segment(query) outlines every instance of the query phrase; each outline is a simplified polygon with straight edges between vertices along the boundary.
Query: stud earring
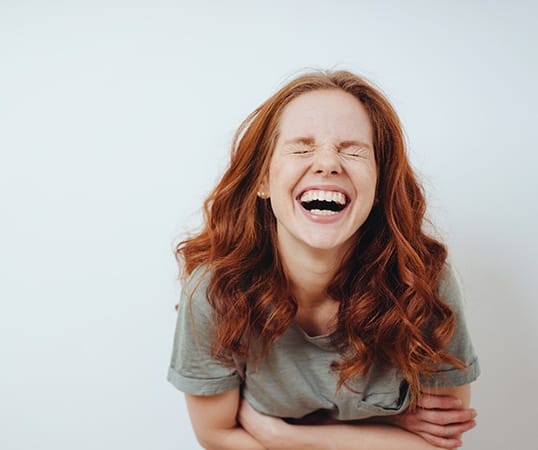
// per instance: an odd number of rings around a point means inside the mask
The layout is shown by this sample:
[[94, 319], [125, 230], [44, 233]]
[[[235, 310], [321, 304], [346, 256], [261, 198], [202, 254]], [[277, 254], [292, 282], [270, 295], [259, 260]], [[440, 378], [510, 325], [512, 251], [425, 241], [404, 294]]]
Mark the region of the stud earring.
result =
[[266, 199], [270, 196], [268, 194], [264, 192], [258, 191], [257, 194], [258, 197], [262, 199]]

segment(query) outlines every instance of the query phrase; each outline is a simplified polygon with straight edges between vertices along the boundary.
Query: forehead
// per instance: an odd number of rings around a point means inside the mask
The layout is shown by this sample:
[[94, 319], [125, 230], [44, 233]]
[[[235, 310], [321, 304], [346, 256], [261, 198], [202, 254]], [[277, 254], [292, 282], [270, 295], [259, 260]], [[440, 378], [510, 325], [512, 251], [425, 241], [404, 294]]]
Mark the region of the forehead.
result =
[[339, 139], [343, 140], [354, 139], [360, 139], [371, 143], [372, 135], [372, 127], [366, 110], [359, 100], [352, 95], [342, 90], [336, 89], [318, 90], [302, 94], [290, 102], [283, 110], [279, 123], [279, 136], [286, 139], [297, 137], [312, 137], [316, 139]]

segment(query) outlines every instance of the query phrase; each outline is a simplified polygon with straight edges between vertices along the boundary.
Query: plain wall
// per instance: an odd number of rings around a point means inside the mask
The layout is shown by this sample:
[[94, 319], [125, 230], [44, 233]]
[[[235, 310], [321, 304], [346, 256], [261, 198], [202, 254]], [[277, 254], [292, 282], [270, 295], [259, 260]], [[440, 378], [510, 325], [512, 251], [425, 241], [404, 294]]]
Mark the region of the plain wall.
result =
[[536, 204], [538, 70], [535, 2], [439, 1], [193, 1], [0, 1], [0, 359], [0, 448], [7, 450], [127, 449], [197, 449], [182, 395], [166, 382], [179, 289], [173, 243], [200, 222], [200, 205], [226, 166], [232, 135], [244, 117], [291, 76], [305, 68], [345, 68], [365, 75], [382, 87], [399, 112], [408, 136], [410, 157], [421, 176], [430, 200], [429, 214], [449, 246], [451, 258], [464, 280], [468, 320], [483, 372], [474, 386], [473, 405], [479, 410], [478, 427], [466, 435], [466, 449], [529, 449], [538, 437], [535, 419], [538, 334]]

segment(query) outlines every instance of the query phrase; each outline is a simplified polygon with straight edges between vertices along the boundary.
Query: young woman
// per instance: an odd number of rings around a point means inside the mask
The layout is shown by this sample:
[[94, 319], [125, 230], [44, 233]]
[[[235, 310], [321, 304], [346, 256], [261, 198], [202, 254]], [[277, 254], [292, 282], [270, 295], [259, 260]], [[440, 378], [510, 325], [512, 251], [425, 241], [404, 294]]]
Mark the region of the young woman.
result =
[[461, 435], [475, 425], [475, 411], [469, 408], [470, 384], [480, 372], [463, 317], [460, 291], [443, 244], [423, 232], [425, 198], [407, 159], [403, 134], [395, 111], [383, 95], [366, 80], [346, 71], [308, 73], [292, 81], [254, 111], [241, 126], [235, 138], [229, 168], [205, 203], [205, 225], [199, 234], [180, 243], [176, 251], [185, 277], [168, 380], [185, 393], [193, 428], [202, 446], [208, 449], [413, 449], [454, 448], [461, 445]]

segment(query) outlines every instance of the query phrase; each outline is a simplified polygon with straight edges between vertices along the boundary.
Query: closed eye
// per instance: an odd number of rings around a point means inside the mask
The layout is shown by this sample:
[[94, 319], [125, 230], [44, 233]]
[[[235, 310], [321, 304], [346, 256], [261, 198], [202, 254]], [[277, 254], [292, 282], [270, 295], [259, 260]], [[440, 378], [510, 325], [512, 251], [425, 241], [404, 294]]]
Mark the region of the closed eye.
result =
[[357, 157], [360, 156], [360, 152], [355, 151], [351, 151], [347, 150], [347, 151], [340, 152], [345, 155]]
[[314, 151], [314, 146], [304, 143], [296, 143], [290, 149], [292, 154], [303, 155], [301, 154], [306, 154], [310, 153]]
[[354, 140], [348, 140], [340, 143], [338, 149], [340, 154], [354, 158], [366, 158], [370, 156], [371, 152], [371, 147], [367, 144], [360, 141]]
[[340, 150], [340, 153], [347, 156], [355, 157], [359, 157], [366, 156], [368, 150], [364, 147], [350, 146], [351, 147], [346, 147]]

